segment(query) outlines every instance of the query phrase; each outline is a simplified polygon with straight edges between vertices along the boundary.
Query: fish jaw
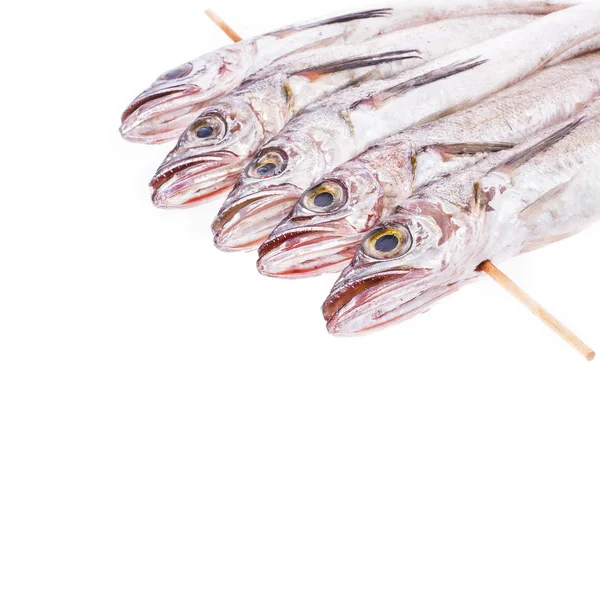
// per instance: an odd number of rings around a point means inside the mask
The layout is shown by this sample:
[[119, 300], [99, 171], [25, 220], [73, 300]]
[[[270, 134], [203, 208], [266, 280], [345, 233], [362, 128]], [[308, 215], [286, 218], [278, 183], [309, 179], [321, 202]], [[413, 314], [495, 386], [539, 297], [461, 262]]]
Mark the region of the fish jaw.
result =
[[161, 143], [176, 138], [192, 121], [203, 106], [216, 98], [228, 93], [238, 87], [246, 75], [255, 55], [255, 45], [251, 42], [242, 42], [202, 56], [160, 76], [152, 85], [134, 99], [122, 115], [121, 134], [127, 141], [149, 144]]
[[[231, 189], [252, 155], [260, 146], [265, 134], [261, 123], [248, 104], [235, 98], [230, 98], [204, 107], [181, 135], [175, 147], [159, 167], [150, 184], [154, 203], [161, 207], [186, 207], [213, 199], [215, 195], [227, 192]], [[206, 140], [198, 137], [196, 133], [198, 128], [206, 124], [208, 120], [220, 123], [220, 128], [213, 139]]]
[[458, 289], [457, 284], [435, 282], [431, 272], [426, 269], [415, 268], [406, 270], [392, 270], [360, 278], [338, 282], [324, 303], [322, 309], [329, 333], [338, 336], [350, 336], [375, 331], [396, 322], [400, 322], [427, 311], [434, 302]]
[[[365, 233], [379, 221], [384, 209], [385, 193], [375, 169], [367, 169], [360, 158], [337, 169], [305, 191], [289, 216], [281, 222], [259, 249], [258, 271], [267, 276], [286, 278], [309, 277], [332, 272], [339, 272], [353, 257]], [[309, 199], [323, 190], [333, 191], [340, 200], [340, 206], [334, 205], [330, 212], [317, 212]]]
[[311, 226], [310, 224], [301, 224], [290, 227], [288, 223], [274, 230], [272, 235], [260, 246], [257, 267], [262, 275], [278, 278], [304, 278], [339, 271], [352, 259], [363, 236], [363, 232], [358, 232], [342, 221], [326, 225]]
[[[478, 237], [480, 229], [464, 211], [457, 211], [455, 206], [435, 205], [435, 194], [421, 197], [414, 196], [412, 210], [401, 208], [394, 214], [383, 220], [364, 237], [360, 248], [335, 284], [323, 305], [323, 313], [329, 332], [335, 335], [352, 335], [378, 329], [394, 322], [401, 321], [427, 310], [437, 300], [456, 288], [459, 284], [473, 276], [477, 263], [474, 263], [481, 241]], [[403, 229], [409, 231], [411, 242], [408, 250], [395, 257], [374, 257], [375, 248], [368, 242], [383, 232]], [[445, 186], [440, 194], [447, 192]]]
[[258, 248], [276, 226], [289, 212], [300, 195], [302, 190], [291, 184], [282, 184], [264, 189], [260, 189], [252, 193], [228, 199], [219, 212], [212, 225], [215, 246], [219, 249], [225, 251], [249, 251]]
[[164, 87], [151, 87], [135, 98], [123, 113], [121, 119], [120, 133], [125, 140], [135, 143], [154, 144], [165, 142], [178, 137], [182, 129], [187, 126], [208, 99], [201, 91], [199, 87], [193, 84]]
[[204, 153], [200, 155], [183, 157], [172, 160], [167, 159], [161, 166], [149, 184], [152, 194], [152, 201], [158, 208], [187, 208], [213, 199], [232, 188], [242, 168], [238, 155], [228, 151], [216, 151], [211, 153]]

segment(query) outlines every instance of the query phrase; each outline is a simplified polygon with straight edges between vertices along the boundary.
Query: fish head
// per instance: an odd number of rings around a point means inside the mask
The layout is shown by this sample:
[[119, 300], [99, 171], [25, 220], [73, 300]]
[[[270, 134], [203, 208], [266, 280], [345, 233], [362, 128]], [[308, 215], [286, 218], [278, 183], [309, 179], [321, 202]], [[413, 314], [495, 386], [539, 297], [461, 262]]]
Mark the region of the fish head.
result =
[[251, 58], [244, 55], [241, 47], [231, 46], [219, 51], [207, 54], [172, 69], [159, 76], [154, 83], [135, 98], [122, 114], [120, 132], [127, 141], [150, 144], [159, 143], [176, 138], [191, 121], [204, 104], [236, 88], [241, 82], [246, 71], [244, 66]]
[[291, 213], [273, 231], [259, 249], [258, 269], [263, 274], [276, 277], [305, 277], [338, 270], [351, 260], [364, 234], [380, 220], [385, 203], [385, 190], [376, 172], [356, 160], [345, 164], [305, 191], [295, 205]]
[[242, 173], [212, 224], [215, 245], [220, 249], [226, 251], [252, 250], [258, 247], [268, 236], [273, 229], [290, 211], [303, 192], [314, 180], [314, 173], [323, 173], [325, 168], [323, 158], [317, 143], [299, 131], [291, 135], [279, 136], [260, 149]]
[[150, 184], [153, 201], [157, 206], [164, 208], [190, 206], [210, 199], [232, 187], [250, 156], [259, 148], [264, 136], [263, 127], [255, 111], [241, 98], [231, 95], [215, 103], [204, 107], [180, 137], [177, 144], [159, 167]]
[[428, 310], [433, 302], [457, 289], [459, 284], [476, 273], [470, 263], [480, 227], [465, 210], [448, 203], [437, 203], [431, 197], [413, 196], [408, 203], [370, 230], [364, 237], [353, 259], [333, 287], [322, 308], [329, 332], [338, 335], [350, 335], [370, 331], [407, 318]]

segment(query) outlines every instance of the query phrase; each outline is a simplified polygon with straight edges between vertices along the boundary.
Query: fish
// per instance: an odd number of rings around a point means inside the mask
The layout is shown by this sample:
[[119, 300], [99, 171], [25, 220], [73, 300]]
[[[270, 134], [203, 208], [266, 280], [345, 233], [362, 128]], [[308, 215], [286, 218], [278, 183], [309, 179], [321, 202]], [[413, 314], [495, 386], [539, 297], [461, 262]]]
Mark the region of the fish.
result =
[[600, 52], [594, 52], [545, 69], [469, 108], [426, 125], [409, 129], [371, 148], [356, 158], [340, 166], [303, 193], [290, 214], [273, 231], [259, 249], [258, 270], [264, 275], [287, 278], [306, 277], [339, 270], [352, 259], [365, 233], [423, 186], [440, 177], [455, 173], [487, 157], [490, 153], [508, 149], [535, 134], [574, 116], [587, 104], [600, 95]]
[[330, 98], [307, 108], [258, 151], [239, 178], [213, 222], [214, 244], [223, 251], [254, 250], [266, 239], [271, 231], [289, 212], [302, 193], [332, 169], [356, 156], [380, 140], [414, 125], [435, 120], [456, 110], [469, 107], [488, 96], [514, 84], [528, 75], [547, 65], [560, 54], [600, 34], [600, 2], [572, 7], [541, 18], [519, 29], [505, 33], [488, 41], [448, 54], [390, 80], [367, 82], [333, 94]]
[[497, 15], [444, 20], [387, 34], [362, 44], [334, 46], [327, 54], [327, 62], [322, 62], [325, 53], [320, 49], [277, 61], [267, 73], [259, 72], [231, 94], [205, 106], [180, 138], [177, 144], [160, 166], [150, 184], [154, 205], [163, 208], [188, 207], [215, 198], [232, 187], [246, 164], [263, 143], [275, 135], [296, 115], [309, 105], [338, 90], [363, 81], [388, 78], [451, 51], [456, 50], [524, 25], [540, 17], [529, 15]]
[[400, 322], [430, 309], [433, 303], [477, 279], [481, 274], [478, 268], [486, 259], [498, 263], [577, 233], [600, 218], [600, 196], [598, 192], [597, 162], [600, 157], [600, 100], [596, 100], [573, 119], [549, 129], [513, 149], [500, 152], [461, 172], [432, 183], [413, 195], [366, 234], [352, 261], [335, 283], [322, 308], [329, 332], [336, 335], [352, 335], [376, 330], [395, 322]]
[[390, 8], [386, 7], [335, 16], [311, 22], [294, 25], [237, 42], [184, 63], [163, 73], [128, 105], [121, 117], [120, 132], [124, 139], [138, 143], [154, 144], [176, 139], [194, 118], [196, 113], [204, 104], [233, 91], [247, 78], [285, 55], [319, 46], [360, 43], [384, 33], [445, 18], [461, 17], [470, 15], [518, 12], [543, 15], [571, 5], [576, 2], [551, 0], [547, 1], [518, 0], [462, 0], [447, 7], [445, 0], [437, 0], [416, 8], [409, 1], [398, 3]]

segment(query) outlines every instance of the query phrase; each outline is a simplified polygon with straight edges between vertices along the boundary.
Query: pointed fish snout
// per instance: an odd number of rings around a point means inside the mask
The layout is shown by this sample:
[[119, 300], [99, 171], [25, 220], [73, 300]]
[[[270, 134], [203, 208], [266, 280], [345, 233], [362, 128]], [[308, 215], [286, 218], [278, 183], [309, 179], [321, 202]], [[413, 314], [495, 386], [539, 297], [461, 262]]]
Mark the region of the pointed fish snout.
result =
[[224, 205], [219, 212], [212, 225], [215, 246], [220, 249], [226, 251], [243, 251], [256, 249], [265, 240], [276, 226], [289, 212], [300, 195], [300, 190], [292, 185], [284, 184], [235, 198]]
[[196, 112], [202, 105], [201, 91], [196, 85], [189, 84], [176, 86], [149, 88], [136, 97], [122, 113], [120, 131], [122, 137], [128, 141], [139, 143], [161, 143], [177, 137], [183, 128], [192, 121]]
[[344, 265], [350, 261], [354, 254], [357, 245], [362, 238], [362, 234], [336, 223], [329, 226], [312, 226], [308, 224], [278, 229], [259, 247], [257, 266], [260, 273], [270, 277], [292, 278], [309, 277], [331, 272], [340, 271]]
[[197, 156], [180, 157], [163, 163], [152, 179], [149, 185], [152, 193], [153, 204], [162, 208], [175, 208], [195, 204], [209, 200], [229, 190], [233, 186], [241, 168], [237, 164], [237, 157], [232, 152], [221, 151]]

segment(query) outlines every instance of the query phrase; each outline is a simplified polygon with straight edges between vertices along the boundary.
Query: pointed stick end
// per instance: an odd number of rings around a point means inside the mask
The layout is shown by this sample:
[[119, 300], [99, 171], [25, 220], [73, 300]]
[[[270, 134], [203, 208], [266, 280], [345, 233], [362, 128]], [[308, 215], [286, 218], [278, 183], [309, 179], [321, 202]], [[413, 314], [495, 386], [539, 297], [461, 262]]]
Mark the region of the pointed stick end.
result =
[[584, 357], [588, 361], [595, 359], [595, 352], [571, 331], [534, 300], [519, 287], [504, 273], [488, 260], [486, 260], [477, 267], [477, 270], [485, 272], [489, 276], [504, 289], [530, 310], [538, 318], [555, 332]]

